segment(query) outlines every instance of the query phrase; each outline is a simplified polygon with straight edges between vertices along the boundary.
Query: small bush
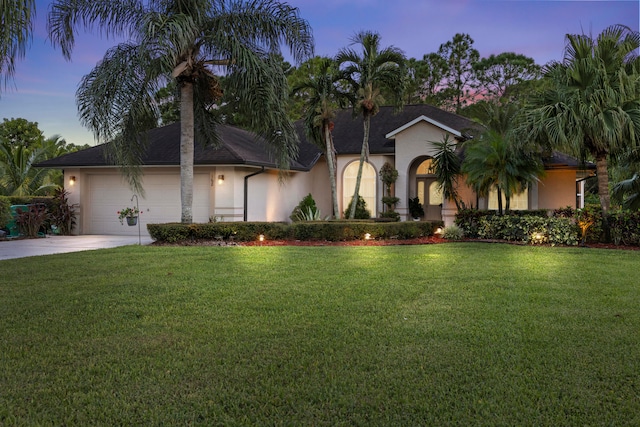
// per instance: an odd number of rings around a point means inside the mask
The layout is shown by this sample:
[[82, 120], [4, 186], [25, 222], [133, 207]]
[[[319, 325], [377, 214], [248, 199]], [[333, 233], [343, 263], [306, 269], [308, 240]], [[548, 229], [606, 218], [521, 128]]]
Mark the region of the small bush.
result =
[[464, 230], [461, 228], [454, 224], [454, 225], [449, 226], [444, 228], [442, 236], [444, 239], [451, 240], [459, 240], [463, 239], [464, 235]]
[[10, 208], [12, 204], [9, 198], [5, 196], [0, 196], [0, 229], [7, 227], [7, 224], [13, 219]]
[[315, 201], [310, 193], [304, 197], [292, 212], [290, 219], [295, 222], [298, 221], [303, 221], [316, 220], [320, 218], [320, 213]]
[[396, 221], [400, 221], [400, 215], [398, 212], [391, 210], [390, 210], [380, 214], [380, 218], [391, 219], [389, 220]]
[[[358, 196], [358, 201], [356, 207], [355, 215], [354, 219], [370, 219], [371, 215], [370, 211], [367, 209], [366, 202], [362, 196]], [[344, 212], [344, 217], [349, 218], [350, 209], [353, 198], [352, 198], [347, 208]]]
[[630, 212], [632, 211], [619, 211], [611, 214], [609, 219], [611, 230], [612, 239], [615, 244], [622, 244], [640, 246], [640, 211]]
[[75, 209], [78, 205], [69, 205], [68, 200], [68, 192], [61, 188], [58, 188], [54, 194], [50, 210], [50, 221], [52, 231], [54, 228], [62, 235], [70, 235], [75, 223], [76, 216]]
[[27, 205], [27, 209], [23, 211], [20, 207], [17, 211], [16, 223], [20, 228], [21, 233], [29, 237], [38, 237], [39, 233], [44, 230], [43, 226], [49, 218], [49, 213], [46, 206], [43, 204], [33, 204]]

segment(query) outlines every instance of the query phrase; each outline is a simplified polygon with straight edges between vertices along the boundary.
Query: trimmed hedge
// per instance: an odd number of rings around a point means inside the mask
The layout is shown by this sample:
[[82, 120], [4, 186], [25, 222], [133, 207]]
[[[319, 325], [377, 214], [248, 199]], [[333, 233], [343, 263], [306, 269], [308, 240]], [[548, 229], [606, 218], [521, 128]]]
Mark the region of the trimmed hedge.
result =
[[191, 240], [210, 240], [233, 241], [239, 242], [256, 240], [261, 233], [267, 240], [308, 240], [331, 241], [345, 241], [362, 239], [367, 232], [375, 239], [407, 239], [432, 235], [437, 226], [442, 226], [442, 222], [385, 222], [363, 221], [305, 221], [291, 224], [266, 222], [223, 222], [199, 224], [183, 224], [179, 223], [157, 224], [148, 224], [147, 228], [151, 237], [155, 240], [161, 242], [173, 243]]
[[0, 230], [6, 227], [8, 223], [12, 218], [10, 207], [12, 204], [10, 198], [5, 196], [0, 196]]
[[579, 241], [578, 237], [579, 229], [573, 220], [569, 218], [544, 218], [537, 216], [513, 216], [509, 215], [501, 216], [486, 216], [479, 219], [478, 224], [478, 238], [485, 239], [496, 239], [510, 241], [516, 241], [533, 244], [539, 244], [548, 243], [554, 245], [577, 245]]
[[[533, 243], [544, 243], [573, 245], [582, 240], [582, 226], [586, 227], [585, 243], [598, 243], [604, 241], [603, 223], [601, 210], [600, 206], [591, 204], [582, 209], [575, 209], [568, 207], [553, 210], [551, 218], [547, 217], [546, 211], [533, 211], [534, 215], [530, 215], [531, 211], [519, 211], [519, 215], [514, 215], [515, 211], [505, 216], [498, 216], [495, 211], [482, 211], [471, 209], [460, 211], [456, 216], [456, 224], [463, 228], [467, 237], [474, 238], [495, 239]], [[622, 211], [615, 211], [610, 214], [609, 219], [612, 240], [614, 244], [620, 244], [640, 246], [640, 212]], [[536, 235], [536, 239], [531, 238]]]
[[[479, 232], [480, 220], [483, 218], [499, 216], [497, 211], [493, 210], [463, 209], [456, 214], [455, 224], [463, 229], [466, 237], [473, 238], [479, 238]], [[548, 218], [548, 211], [543, 209], [539, 210], [526, 210], [520, 211], [516, 210], [507, 212], [503, 217], [531, 217]]]

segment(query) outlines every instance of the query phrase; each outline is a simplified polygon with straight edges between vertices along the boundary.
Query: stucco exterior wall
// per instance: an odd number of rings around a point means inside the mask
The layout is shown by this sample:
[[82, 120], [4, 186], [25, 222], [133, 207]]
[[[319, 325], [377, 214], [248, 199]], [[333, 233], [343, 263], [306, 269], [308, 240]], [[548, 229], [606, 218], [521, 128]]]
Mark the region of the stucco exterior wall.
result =
[[554, 209], [569, 206], [576, 208], [576, 170], [548, 170], [545, 175], [538, 184], [538, 209]]
[[421, 121], [395, 135], [395, 166], [398, 171], [398, 179], [396, 182], [396, 197], [401, 198], [396, 209], [403, 217], [408, 217], [408, 199], [416, 196], [414, 186], [409, 180], [411, 168], [417, 158], [427, 156], [433, 156], [434, 152], [429, 143], [431, 141], [441, 141], [447, 133], [433, 124]]

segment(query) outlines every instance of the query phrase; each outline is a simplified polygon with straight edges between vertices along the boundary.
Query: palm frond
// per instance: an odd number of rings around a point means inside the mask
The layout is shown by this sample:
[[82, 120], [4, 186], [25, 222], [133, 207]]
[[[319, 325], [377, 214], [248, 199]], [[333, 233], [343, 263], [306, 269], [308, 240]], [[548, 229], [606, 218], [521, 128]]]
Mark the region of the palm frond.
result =
[[48, 21], [48, 31], [53, 45], [61, 48], [63, 54], [66, 59], [70, 59], [75, 42], [75, 36], [74, 31], [79, 27], [87, 31], [97, 28], [102, 34], [108, 37], [127, 37], [135, 33], [136, 26], [143, 17], [145, 11], [143, 0], [54, 0], [49, 8]]
[[2, 16], [2, 26], [0, 26], [0, 75], [4, 78], [3, 87], [14, 76], [16, 61], [24, 56], [31, 39], [35, 17], [36, 7], [35, 0], [3, 0], [0, 4], [0, 16]]

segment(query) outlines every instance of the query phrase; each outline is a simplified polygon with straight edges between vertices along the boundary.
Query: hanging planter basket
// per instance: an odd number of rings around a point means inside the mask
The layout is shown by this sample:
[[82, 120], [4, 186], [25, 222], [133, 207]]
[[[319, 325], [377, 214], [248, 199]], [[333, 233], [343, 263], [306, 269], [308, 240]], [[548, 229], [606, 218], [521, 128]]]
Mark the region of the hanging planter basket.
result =
[[127, 218], [126, 216], [127, 225], [129, 226], [133, 226], [137, 225], [138, 217], [136, 216], [128, 216]]

